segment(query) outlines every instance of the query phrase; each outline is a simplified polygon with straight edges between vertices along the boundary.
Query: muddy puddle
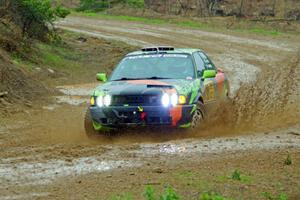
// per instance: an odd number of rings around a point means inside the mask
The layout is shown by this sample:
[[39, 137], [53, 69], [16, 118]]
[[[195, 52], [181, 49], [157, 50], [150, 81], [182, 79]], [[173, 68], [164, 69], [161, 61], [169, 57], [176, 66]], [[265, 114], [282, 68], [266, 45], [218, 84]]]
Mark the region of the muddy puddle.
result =
[[[88, 103], [89, 99], [88, 97], [89, 97], [94, 89], [97, 85], [96, 83], [89, 83], [87, 84], [70, 85], [62, 86], [58, 86], [57, 89], [64, 95], [60, 96], [57, 96], [55, 97], [58, 104], [65, 103], [70, 105], [77, 106], [83, 104]], [[54, 107], [50, 107], [51, 110]]]
[[[16, 184], [25, 186], [32, 185], [42, 185], [49, 184], [57, 179], [69, 176], [77, 176], [92, 173], [100, 173], [105, 171], [121, 169], [141, 167], [154, 158], [158, 161], [162, 161], [174, 156], [180, 160], [180, 157], [206, 156], [210, 154], [216, 155], [221, 153], [223, 154], [235, 152], [250, 151], [254, 151], [291, 148], [300, 150], [300, 127], [296, 126], [288, 129], [281, 129], [269, 134], [263, 133], [256, 134], [250, 133], [246, 136], [224, 137], [209, 139], [188, 139], [159, 143], [130, 144], [124, 145], [117, 144], [113, 146], [109, 145], [100, 146], [106, 148], [106, 151], [94, 156], [85, 156], [84, 153], [78, 158], [67, 157], [67, 159], [60, 159], [62, 158], [43, 160], [43, 151], [34, 155], [34, 158], [29, 155], [25, 157], [21, 157], [2, 159], [0, 166], [0, 182], [5, 185]], [[97, 148], [98, 144], [93, 147]]]
[[139, 167], [141, 165], [139, 163], [128, 160], [104, 160], [99, 157], [83, 157], [81, 158], [67, 161], [58, 159], [45, 161], [46, 162], [18, 162], [13, 164], [12, 165], [13, 161], [7, 160], [3, 160], [0, 166], [0, 171], [1, 175], [0, 179], [1, 183], [9, 183], [27, 185], [42, 185], [49, 184], [59, 178], [70, 176], [76, 176], [83, 175], [89, 173], [98, 173], [119, 168]]

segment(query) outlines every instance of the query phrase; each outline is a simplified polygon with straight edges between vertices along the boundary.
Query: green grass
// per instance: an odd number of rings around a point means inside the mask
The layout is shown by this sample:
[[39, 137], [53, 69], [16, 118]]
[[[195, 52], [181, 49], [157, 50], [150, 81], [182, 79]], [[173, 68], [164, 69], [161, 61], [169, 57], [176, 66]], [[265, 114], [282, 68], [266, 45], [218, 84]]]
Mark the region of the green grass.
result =
[[216, 193], [212, 192], [204, 192], [206, 193], [202, 193], [199, 198], [199, 200], [234, 200], [232, 199], [226, 198]]
[[235, 170], [230, 174], [232, 175], [226, 176], [219, 176], [217, 179], [217, 181], [221, 182], [234, 181], [249, 184], [247, 183], [252, 183], [253, 181], [251, 177], [250, 176], [242, 175], [240, 171], [239, 170]]
[[39, 52], [36, 58], [35, 59], [37, 60], [45, 66], [49, 66], [50, 68], [57, 69], [75, 69], [81, 67], [80, 60], [82, 60], [82, 55], [81, 55], [73, 49], [67, 48], [69, 47], [64, 47], [61, 45], [54, 44], [38, 43], [37, 46], [36, 46]]
[[291, 165], [292, 163], [292, 159], [290, 155], [291, 154], [288, 154], [284, 162], [285, 165]]
[[288, 200], [288, 198], [286, 194], [285, 193], [275, 194], [275, 195], [268, 192], [263, 192], [262, 195], [265, 199], [270, 200]]
[[[229, 30], [224, 26], [216, 25], [212, 24], [199, 22], [200, 21], [190, 20], [165, 19], [153, 18], [140, 17], [121, 15], [111, 15], [103, 13], [87, 12], [73, 12], [72, 15], [75, 16], [80, 16], [91, 17], [110, 20], [117, 20], [134, 22], [138, 22], [147, 24], [164, 25], [175, 25], [181, 27], [185, 27], [205, 30], [212, 31], [222, 31]], [[235, 28], [229, 29], [233, 31], [246, 33], [263, 35], [268, 36], [278, 36], [283, 34], [283, 33], [277, 30], [272, 29], [270, 30], [265, 28], [255, 27], [251, 26], [251, 28]]]
[[[185, 198], [178, 195], [175, 190], [171, 187], [166, 187], [162, 193], [163, 194], [158, 195], [153, 187], [154, 186], [149, 185], [147, 186], [146, 186], [143, 194], [143, 198], [139, 198], [139, 199], [150, 200], [178, 200], [185, 199]], [[204, 192], [200, 194], [197, 199], [200, 200], [232, 200], [234, 199], [228, 198], [226, 198], [219, 194], [214, 192]], [[114, 196], [109, 200], [133, 200], [133, 198], [131, 194], [129, 193], [122, 193], [124, 194]], [[284, 199], [278, 199], [281, 200], [286, 200]]]
[[72, 14], [76, 16], [94, 17], [97, 18], [112, 20], [133, 21], [131, 22], [142, 22], [148, 24], [166, 24], [171, 22], [168, 20], [160, 19], [156, 19], [140, 17], [129, 16], [121, 15], [110, 15], [102, 13], [88, 12], [73, 12]]
[[206, 190], [211, 187], [210, 186], [208, 181], [204, 181], [199, 174], [196, 173], [191, 171], [179, 171], [181, 172], [174, 173], [173, 176], [176, 181], [179, 182], [188, 187], [191, 188], [198, 190]]

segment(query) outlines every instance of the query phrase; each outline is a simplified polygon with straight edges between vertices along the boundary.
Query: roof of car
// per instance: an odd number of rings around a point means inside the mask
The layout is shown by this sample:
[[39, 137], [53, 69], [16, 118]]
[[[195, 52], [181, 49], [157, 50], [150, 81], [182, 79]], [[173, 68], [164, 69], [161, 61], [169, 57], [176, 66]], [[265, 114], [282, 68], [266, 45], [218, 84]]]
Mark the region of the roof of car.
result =
[[159, 53], [179, 53], [192, 54], [197, 51], [203, 51], [200, 49], [184, 48], [174, 48], [171, 50], [162, 50], [158, 51], [154, 50], [150, 51], [144, 51], [143, 49], [139, 51], [135, 51], [128, 54], [127, 55], [127, 56], [142, 55], [152, 54]]

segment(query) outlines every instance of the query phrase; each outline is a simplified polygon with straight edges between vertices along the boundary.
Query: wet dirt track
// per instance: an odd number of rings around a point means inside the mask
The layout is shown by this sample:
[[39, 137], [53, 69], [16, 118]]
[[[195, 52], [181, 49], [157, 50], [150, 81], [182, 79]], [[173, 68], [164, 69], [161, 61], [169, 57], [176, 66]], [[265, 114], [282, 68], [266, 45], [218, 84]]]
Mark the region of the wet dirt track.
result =
[[[96, 37], [123, 41], [133, 45], [142, 46], [161, 44], [179, 47], [189, 47], [202, 48], [211, 56], [217, 66], [224, 69], [229, 76], [232, 91], [231, 95], [234, 100], [231, 112], [238, 111], [238, 120], [257, 125], [246, 131], [231, 131], [229, 127], [223, 127], [219, 124], [213, 128], [208, 128], [201, 132], [177, 131], [168, 133], [154, 130], [128, 132], [115, 136], [114, 138], [100, 137], [98, 141], [90, 141], [85, 137], [82, 124], [87, 100], [88, 90], [93, 88], [94, 84], [63, 86], [57, 88], [65, 95], [56, 97], [57, 103], [50, 105], [45, 105], [42, 110], [38, 110], [18, 115], [13, 122], [9, 119], [0, 123], [0, 199], [69, 199], [70, 195], [75, 199], [82, 199], [86, 196], [70, 194], [86, 189], [90, 191], [87, 198], [106, 197], [109, 193], [109, 185], [102, 190], [92, 183], [103, 185], [106, 180], [97, 180], [85, 185], [74, 185], [78, 178], [82, 180], [91, 180], [117, 173], [125, 172], [130, 175], [133, 171], [143, 168], [151, 163], [151, 168], [155, 169], [161, 166], [163, 171], [180, 164], [182, 159], [192, 163], [196, 160], [202, 160], [214, 156], [217, 161], [223, 157], [258, 151], [264, 152], [277, 151], [288, 149], [299, 152], [300, 148], [299, 74], [300, 70], [298, 57], [299, 44], [296, 36], [282, 36], [274, 38], [261, 36], [231, 34], [227, 33], [215, 33], [172, 26], [166, 27], [127, 22], [110, 21], [75, 17], [70, 17], [56, 24], [60, 28]], [[268, 123], [268, 127], [261, 127], [262, 122], [269, 122], [272, 115], [277, 119]], [[275, 110], [284, 103], [289, 105], [282, 110]], [[117, 183], [121, 188], [126, 185], [126, 181]], [[256, 105], [260, 110], [249, 109]], [[144, 172], [140, 177], [146, 177], [148, 172]], [[284, 91], [288, 91], [286, 95], [280, 96]], [[291, 115], [281, 114], [288, 111]], [[129, 176], [122, 176], [126, 180]]]

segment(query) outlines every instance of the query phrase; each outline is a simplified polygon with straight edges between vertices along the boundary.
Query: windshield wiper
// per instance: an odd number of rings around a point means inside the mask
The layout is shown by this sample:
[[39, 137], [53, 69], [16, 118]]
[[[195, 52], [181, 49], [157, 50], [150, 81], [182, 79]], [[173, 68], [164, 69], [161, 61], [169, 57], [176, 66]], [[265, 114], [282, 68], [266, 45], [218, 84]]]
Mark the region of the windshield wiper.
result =
[[153, 79], [155, 80], [158, 79], [170, 79], [172, 78], [164, 77], [152, 76], [154, 77], [148, 77], [143, 79], [151, 79], [149, 80]]

